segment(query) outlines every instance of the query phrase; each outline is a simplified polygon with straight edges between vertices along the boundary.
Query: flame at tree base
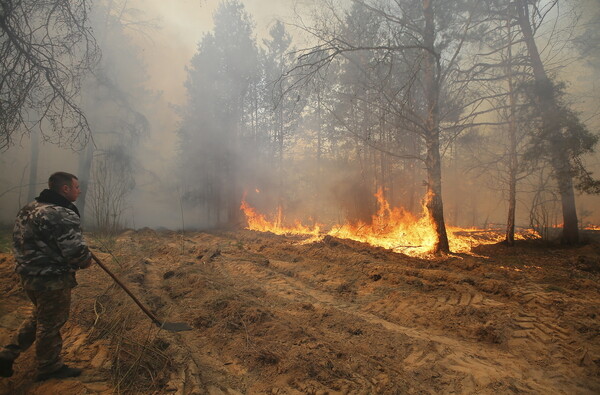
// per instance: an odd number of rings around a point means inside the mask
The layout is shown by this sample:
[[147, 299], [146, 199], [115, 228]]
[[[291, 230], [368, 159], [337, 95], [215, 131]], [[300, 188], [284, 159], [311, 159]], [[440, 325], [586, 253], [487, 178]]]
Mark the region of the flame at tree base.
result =
[[401, 207], [391, 207], [383, 195], [383, 190], [379, 189], [375, 195], [379, 207], [377, 213], [372, 216], [370, 223], [359, 221], [355, 223], [347, 223], [341, 226], [334, 227], [327, 233], [332, 236], [358, 241], [412, 255], [422, 255], [432, 250], [437, 239], [435, 232], [428, 215], [418, 218]]
[[[273, 221], [267, 220], [265, 216], [259, 213], [244, 200], [240, 208], [246, 216], [248, 223], [247, 229], [264, 232], [269, 232], [280, 235], [299, 235], [311, 237], [305, 242], [312, 242], [317, 241], [328, 235], [339, 238], [353, 240], [403, 253], [412, 256], [422, 256], [431, 252], [437, 240], [436, 234], [430, 219], [425, 210], [422, 217], [418, 218], [401, 207], [391, 207], [384, 197], [381, 188], [375, 195], [379, 207], [377, 213], [372, 216], [370, 223], [359, 222], [333, 226], [328, 232], [321, 232], [322, 225], [306, 226], [299, 221], [295, 221], [295, 225], [291, 227], [284, 226], [281, 206], [278, 210], [277, 219]], [[471, 251], [473, 247], [484, 244], [493, 244], [504, 240], [504, 235], [499, 231], [491, 231], [473, 228], [446, 227], [451, 251], [458, 253], [466, 253]], [[523, 234], [516, 234], [515, 239], [538, 238], [537, 234], [533, 231], [528, 231]], [[486, 237], [478, 237], [484, 231]]]

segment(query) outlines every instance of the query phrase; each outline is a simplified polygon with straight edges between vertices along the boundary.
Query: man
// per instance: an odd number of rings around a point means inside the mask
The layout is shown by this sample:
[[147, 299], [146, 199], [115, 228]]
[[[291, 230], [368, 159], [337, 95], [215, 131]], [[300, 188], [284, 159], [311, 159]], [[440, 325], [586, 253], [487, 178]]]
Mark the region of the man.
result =
[[49, 188], [42, 191], [35, 201], [22, 208], [18, 213], [13, 233], [13, 244], [16, 263], [16, 272], [20, 275], [23, 288], [34, 306], [31, 317], [25, 320], [10, 343], [0, 351], [0, 377], [10, 377], [13, 373], [12, 365], [15, 359], [35, 341], [38, 370], [36, 381], [79, 376], [83, 370], [66, 366], [60, 358], [62, 343], [60, 330], [68, 319], [71, 299], [71, 289], [76, 286], [75, 273], [78, 269], [90, 267], [91, 261], [91, 253], [83, 239], [78, 210], [73, 203], [80, 194], [79, 183], [76, 176], [63, 172], [57, 172], [50, 176], [48, 184]]

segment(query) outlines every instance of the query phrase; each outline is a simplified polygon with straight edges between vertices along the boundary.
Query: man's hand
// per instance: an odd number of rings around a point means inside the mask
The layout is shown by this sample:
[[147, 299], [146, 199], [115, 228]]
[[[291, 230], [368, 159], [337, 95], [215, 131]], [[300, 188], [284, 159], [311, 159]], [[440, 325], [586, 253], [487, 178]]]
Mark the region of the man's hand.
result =
[[83, 262], [78, 265], [80, 269], [84, 269], [89, 267], [92, 263], [92, 258], [89, 258], [89, 259]]

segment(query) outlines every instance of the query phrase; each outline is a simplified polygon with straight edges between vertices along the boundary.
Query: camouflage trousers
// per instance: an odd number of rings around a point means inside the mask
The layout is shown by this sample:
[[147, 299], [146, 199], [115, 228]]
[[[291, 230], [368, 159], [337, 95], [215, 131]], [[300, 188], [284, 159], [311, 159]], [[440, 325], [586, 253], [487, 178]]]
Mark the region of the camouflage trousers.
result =
[[71, 297], [71, 288], [59, 289], [61, 290], [45, 291], [25, 290], [34, 307], [32, 315], [22, 323], [18, 331], [14, 336], [10, 344], [6, 345], [0, 353], [0, 357], [14, 360], [35, 342], [35, 348], [39, 374], [50, 373], [59, 369], [63, 365], [60, 355], [62, 347], [62, 338], [60, 332], [61, 328], [66, 322], [69, 316]]

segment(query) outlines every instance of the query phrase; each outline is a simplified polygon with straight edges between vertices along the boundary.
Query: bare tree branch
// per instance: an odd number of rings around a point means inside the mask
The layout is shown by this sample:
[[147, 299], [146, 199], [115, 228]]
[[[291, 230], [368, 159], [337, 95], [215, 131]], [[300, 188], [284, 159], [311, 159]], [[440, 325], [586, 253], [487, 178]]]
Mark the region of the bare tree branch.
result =
[[52, 1], [30, 0], [13, 1], [7, 0], [2, 2], [0, 10], [0, 82], [0, 150], [5, 150], [14, 144], [16, 138], [36, 128], [40, 129], [45, 140], [75, 148], [82, 146], [91, 135], [87, 120], [78, 103], [82, 80], [99, 59], [100, 54], [88, 22], [88, 0], [73, 1], [61, 0]]

